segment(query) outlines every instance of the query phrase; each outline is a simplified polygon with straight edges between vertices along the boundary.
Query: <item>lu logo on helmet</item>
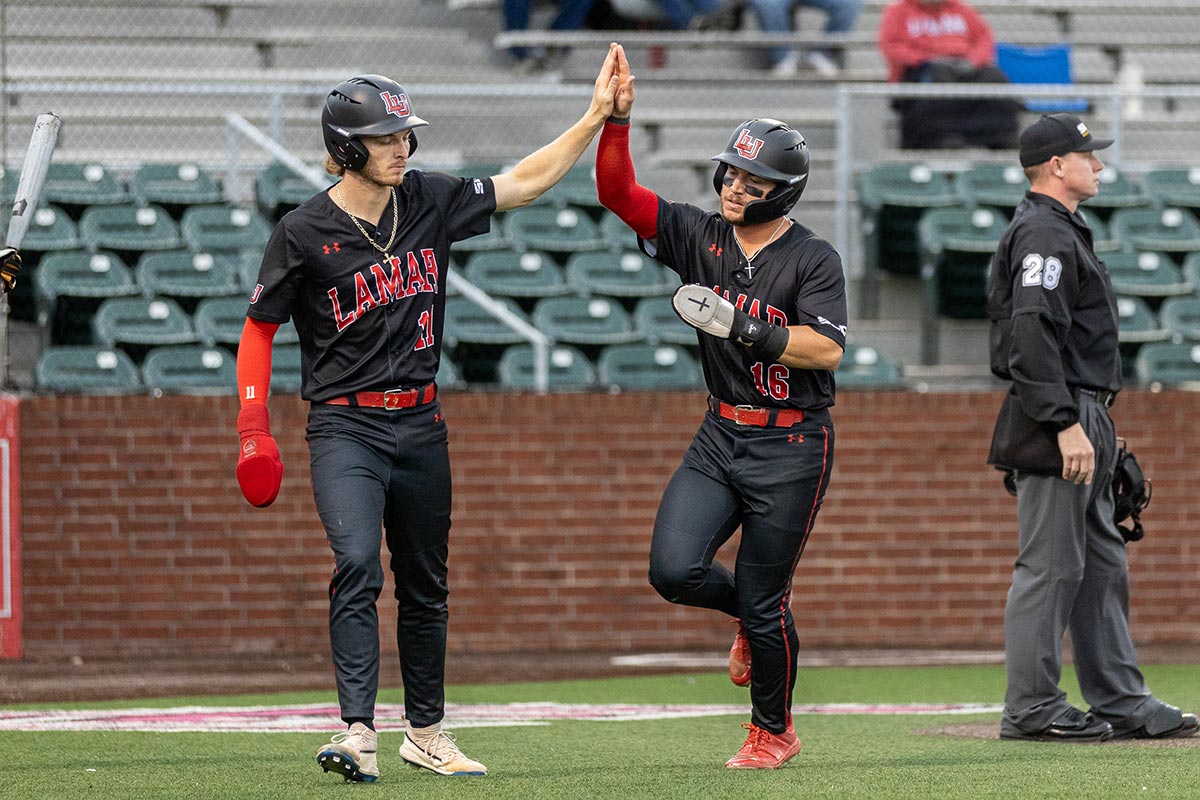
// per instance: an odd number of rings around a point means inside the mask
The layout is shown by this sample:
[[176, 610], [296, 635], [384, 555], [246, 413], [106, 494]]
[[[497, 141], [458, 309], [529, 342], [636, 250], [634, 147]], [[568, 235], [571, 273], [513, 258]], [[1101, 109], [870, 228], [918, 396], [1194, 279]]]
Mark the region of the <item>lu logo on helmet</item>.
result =
[[733, 147], [744, 157], [751, 160], [755, 159], [764, 144], [764, 140], [753, 137], [750, 134], [749, 129], [742, 129], [740, 134]]
[[403, 93], [396, 95], [386, 91], [380, 92], [380, 96], [384, 103], [388, 113], [393, 114], [399, 117], [407, 117], [411, 112], [407, 95]]

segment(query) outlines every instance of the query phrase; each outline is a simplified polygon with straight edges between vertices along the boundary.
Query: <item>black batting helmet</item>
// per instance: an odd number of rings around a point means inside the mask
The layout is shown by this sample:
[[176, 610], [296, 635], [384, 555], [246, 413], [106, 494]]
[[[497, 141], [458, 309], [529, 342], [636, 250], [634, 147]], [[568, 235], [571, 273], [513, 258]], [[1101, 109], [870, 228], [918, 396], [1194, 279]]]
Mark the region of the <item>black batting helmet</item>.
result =
[[735, 129], [722, 152], [712, 157], [713, 161], [719, 162], [713, 177], [714, 188], [720, 195], [723, 180], [730, 165], [757, 176], [778, 182], [779, 186], [764, 198], [746, 203], [744, 210], [744, 221], [749, 224], [764, 222], [787, 214], [799, 199], [807, 183], [810, 159], [806, 143], [800, 132], [777, 120], [764, 118], [746, 120]]
[[[358, 171], [366, 165], [369, 154], [359, 137], [393, 134], [430, 124], [413, 113], [412, 105], [405, 89], [395, 81], [380, 75], [362, 75], [350, 78], [337, 85], [328, 95], [322, 114], [322, 130], [327, 151], [337, 163], [349, 170]], [[410, 137], [410, 155], [418, 147], [414, 132]]]

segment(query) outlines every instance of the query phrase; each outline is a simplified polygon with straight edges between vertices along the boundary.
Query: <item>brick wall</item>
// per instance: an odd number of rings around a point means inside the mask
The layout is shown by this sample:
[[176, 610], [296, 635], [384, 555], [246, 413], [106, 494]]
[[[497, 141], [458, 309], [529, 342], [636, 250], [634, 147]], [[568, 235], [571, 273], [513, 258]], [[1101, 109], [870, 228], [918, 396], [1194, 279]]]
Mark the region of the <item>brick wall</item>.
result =
[[[243, 502], [232, 474], [236, 442], [234, 398], [32, 398], [21, 402], [21, 497], [26, 651], [28, 656], [242, 652], [281, 653], [327, 651], [326, 592], [331, 562], [307, 484], [306, 405], [295, 398], [272, 399], [272, 415], [286, 467], [282, 494], [268, 511], [252, 509]], [[655, 651], [725, 645], [729, 626], [714, 613], [672, 606], [659, 599], [645, 581], [650, 530], [661, 491], [691, 438], [703, 408], [701, 395], [564, 395], [452, 394], [443, 399], [450, 425], [455, 492], [451, 553], [451, 649], [462, 653], [554, 649]], [[995, 393], [845, 392], [835, 412], [838, 437], [833, 482], [795, 581], [794, 608], [804, 646], [997, 647], [1016, 538], [1014, 504], [984, 460], [998, 398]], [[1193, 498], [1200, 479], [1196, 394], [1125, 392], [1113, 413], [1155, 484], [1146, 540], [1131, 547], [1134, 633], [1142, 643], [1200, 643], [1200, 508]], [[383, 595], [384, 642], [395, 641], [390, 586]]]

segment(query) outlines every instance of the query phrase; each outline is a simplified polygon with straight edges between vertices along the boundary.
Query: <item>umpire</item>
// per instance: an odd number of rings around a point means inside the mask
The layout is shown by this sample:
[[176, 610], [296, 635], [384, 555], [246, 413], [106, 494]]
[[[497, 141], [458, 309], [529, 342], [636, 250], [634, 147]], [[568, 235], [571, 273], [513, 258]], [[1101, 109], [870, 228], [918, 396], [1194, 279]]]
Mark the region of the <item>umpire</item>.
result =
[[[1118, 738], [1160, 739], [1194, 736], [1200, 731], [1198, 718], [1152, 696], [1139, 669], [1128, 623], [1128, 575], [1124, 542], [1114, 522], [1112, 482], [1118, 442], [1109, 410], [1122, 385], [1115, 295], [1103, 264], [1095, 256], [1091, 231], [1076, 210], [1080, 202], [1097, 195], [1103, 164], [1095, 154], [1114, 140], [1095, 138], [1078, 116], [1062, 113], [1044, 116], [1021, 133], [1019, 159], [1031, 186], [998, 246], [988, 289], [991, 371], [1012, 383], [996, 422], [989, 464], [1014, 471], [1018, 502], [1019, 549], [1005, 611], [1007, 689], [1000, 733], [1002, 739], [1089, 742]], [[1071, 707], [1060, 687], [1063, 633], [1069, 628], [1079, 685], [1090, 712]]]

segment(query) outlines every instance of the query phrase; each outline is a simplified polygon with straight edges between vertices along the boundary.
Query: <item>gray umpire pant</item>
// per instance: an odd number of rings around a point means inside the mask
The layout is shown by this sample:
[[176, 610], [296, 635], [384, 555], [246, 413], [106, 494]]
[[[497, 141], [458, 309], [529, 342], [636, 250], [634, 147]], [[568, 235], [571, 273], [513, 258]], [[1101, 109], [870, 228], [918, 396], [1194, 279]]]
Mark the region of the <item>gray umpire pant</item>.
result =
[[1124, 542], [1113, 520], [1114, 506], [1112, 486], [1117, 446], [1115, 428], [1106, 408], [1090, 396], [1080, 395], [1080, 422], [1096, 452], [1096, 471], [1091, 485], [1076, 485], [1057, 476], [1022, 473], [1017, 474], [1019, 550], [1005, 612], [1007, 688], [1001, 731], [1036, 732], [1049, 726], [1070, 707], [1059, 686], [1064, 631], [1070, 631], [1076, 671], [1083, 697], [1100, 716], [1120, 727], [1138, 727], [1162, 705], [1150, 695], [1138, 666], [1128, 622], [1128, 574]]

